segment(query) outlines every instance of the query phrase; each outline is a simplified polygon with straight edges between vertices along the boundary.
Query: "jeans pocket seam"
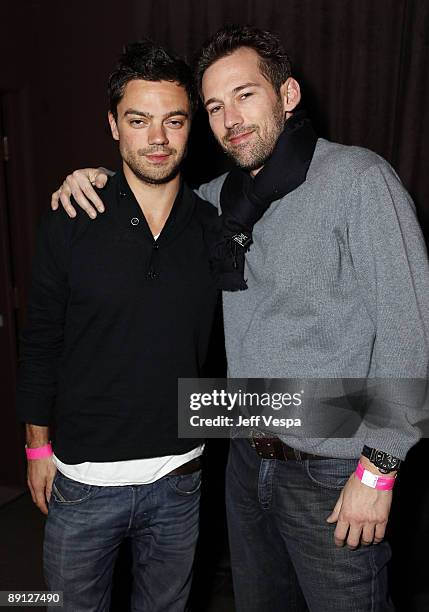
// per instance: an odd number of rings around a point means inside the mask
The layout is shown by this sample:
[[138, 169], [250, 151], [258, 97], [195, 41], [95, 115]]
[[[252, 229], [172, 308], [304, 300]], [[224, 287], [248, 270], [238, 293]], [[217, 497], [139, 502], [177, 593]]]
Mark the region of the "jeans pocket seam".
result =
[[72, 505], [81, 503], [85, 501], [91, 497], [95, 493], [95, 488], [91, 488], [87, 493], [87, 494], [82, 497], [78, 499], [72, 500], [66, 500], [57, 487], [54, 482], [52, 488], [53, 496], [56, 502], [62, 505]]
[[200, 475], [197, 486], [190, 491], [185, 491], [181, 489], [177, 486], [173, 480], [174, 477], [167, 477], [167, 483], [171, 490], [172, 490], [176, 493], [184, 497], [189, 497], [193, 495], [199, 491], [201, 489], [202, 481], [201, 475]]
[[[306, 464], [306, 472], [308, 476], [312, 482], [314, 484], [321, 488], [332, 490], [336, 490], [339, 491], [343, 489], [345, 484], [335, 485], [324, 482], [319, 481], [311, 472], [309, 464], [309, 462], [307, 459]], [[347, 478], [346, 481], [347, 483]]]

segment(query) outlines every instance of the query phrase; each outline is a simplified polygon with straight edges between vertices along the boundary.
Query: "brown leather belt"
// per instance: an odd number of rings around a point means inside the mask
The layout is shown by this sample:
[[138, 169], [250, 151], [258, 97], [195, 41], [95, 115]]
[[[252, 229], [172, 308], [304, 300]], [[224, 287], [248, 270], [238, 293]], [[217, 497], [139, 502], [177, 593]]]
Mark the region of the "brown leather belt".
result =
[[252, 447], [261, 458], [270, 459], [274, 459], [284, 461], [291, 460], [322, 459], [328, 459], [328, 457], [313, 454], [297, 450], [282, 442], [279, 438], [270, 436], [270, 435], [263, 432], [252, 430], [248, 439], [249, 442]]
[[190, 474], [197, 471], [201, 468], [202, 463], [201, 456], [195, 458], [173, 470], [167, 474], [167, 476], [184, 475]]

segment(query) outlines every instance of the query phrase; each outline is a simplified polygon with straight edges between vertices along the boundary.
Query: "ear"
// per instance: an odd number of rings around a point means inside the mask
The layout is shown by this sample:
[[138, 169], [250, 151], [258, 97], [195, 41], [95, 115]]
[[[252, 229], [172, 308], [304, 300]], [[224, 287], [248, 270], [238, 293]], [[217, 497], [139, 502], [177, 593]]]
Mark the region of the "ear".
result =
[[113, 139], [118, 141], [119, 139], [119, 134], [116, 121], [110, 110], [108, 113], [108, 119], [110, 126]]
[[282, 98], [284, 110], [286, 113], [290, 113], [297, 107], [301, 100], [301, 93], [299, 84], [293, 77], [289, 77], [283, 84], [280, 89], [280, 94]]

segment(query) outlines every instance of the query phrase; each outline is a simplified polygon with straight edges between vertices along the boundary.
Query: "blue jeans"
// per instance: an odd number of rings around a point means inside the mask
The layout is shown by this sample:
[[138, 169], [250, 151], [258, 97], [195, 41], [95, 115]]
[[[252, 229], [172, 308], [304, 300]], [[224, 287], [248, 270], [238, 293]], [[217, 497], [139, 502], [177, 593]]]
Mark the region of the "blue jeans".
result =
[[96, 486], [79, 483], [56, 472], [45, 530], [44, 549], [44, 568], [47, 587], [52, 590], [64, 590], [64, 611], [83, 612], [108, 611], [110, 606], [111, 584], [115, 560], [121, 543], [127, 537], [131, 539], [133, 563], [133, 586], [131, 605], [133, 611], [142, 610], [149, 612], [181, 612], [185, 609], [190, 589], [193, 561], [198, 534], [201, 470], [188, 475], [167, 476], [151, 484], [128, 486]]
[[288, 612], [377, 612], [393, 610], [387, 591], [387, 566], [391, 553], [387, 542], [351, 550], [346, 547], [336, 548], [333, 539], [335, 524], [327, 524], [326, 519], [333, 509], [341, 490], [356, 466], [356, 460], [341, 459], [281, 461], [261, 459], [245, 438], [231, 441], [226, 480], [226, 500], [234, 591], [237, 612]]

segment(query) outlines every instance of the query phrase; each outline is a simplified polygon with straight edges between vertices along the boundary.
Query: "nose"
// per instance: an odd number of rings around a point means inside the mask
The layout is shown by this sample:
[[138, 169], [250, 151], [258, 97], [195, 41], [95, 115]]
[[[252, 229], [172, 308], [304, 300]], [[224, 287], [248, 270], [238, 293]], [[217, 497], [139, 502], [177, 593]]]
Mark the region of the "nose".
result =
[[230, 106], [225, 106], [224, 111], [224, 125], [226, 129], [230, 129], [239, 125], [244, 121], [234, 105], [228, 105]]
[[148, 144], [153, 144], [164, 145], [169, 143], [167, 135], [165, 128], [162, 124], [152, 124], [149, 126], [148, 137]]

